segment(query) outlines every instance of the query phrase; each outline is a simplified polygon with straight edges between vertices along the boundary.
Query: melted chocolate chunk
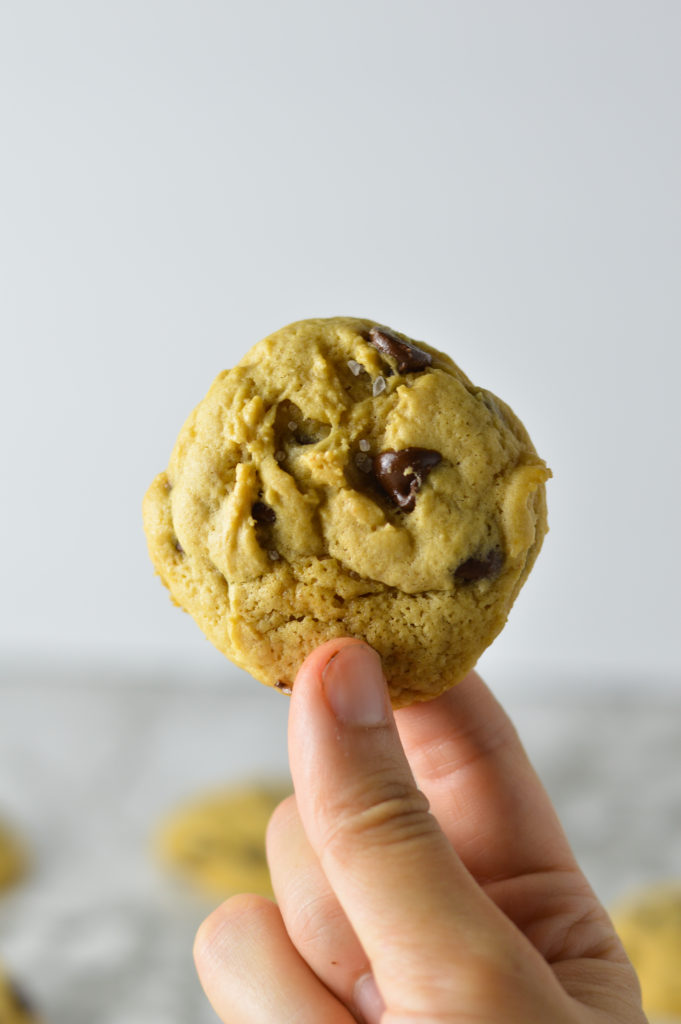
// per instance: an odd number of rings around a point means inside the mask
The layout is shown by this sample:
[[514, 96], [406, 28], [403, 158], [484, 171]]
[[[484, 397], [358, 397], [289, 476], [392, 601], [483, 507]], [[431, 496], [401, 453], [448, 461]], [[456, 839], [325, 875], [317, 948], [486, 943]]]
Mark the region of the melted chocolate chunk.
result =
[[496, 577], [500, 572], [503, 565], [504, 557], [501, 551], [494, 549], [482, 558], [472, 557], [463, 562], [454, 572], [455, 579], [464, 582], [473, 582], [483, 579]]
[[379, 351], [396, 359], [399, 373], [422, 371], [432, 363], [431, 355], [401, 338], [388, 328], [382, 327], [372, 327], [369, 331], [369, 343]]
[[379, 454], [373, 460], [374, 473], [380, 485], [398, 507], [405, 512], [411, 512], [415, 507], [416, 495], [430, 471], [441, 462], [442, 456], [436, 451], [415, 446], [398, 451], [386, 451]]
[[292, 695], [292, 688], [289, 684], [282, 680], [278, 679], [275, 683], [275, 688], [279, 689], [283, 693], [287, 695]]
[[270, 524], [276, 522], [276, 514], [273, 508], [261, 501], [256, 501], [253, 505], [251, 511], [252, 518], [259, 524]]

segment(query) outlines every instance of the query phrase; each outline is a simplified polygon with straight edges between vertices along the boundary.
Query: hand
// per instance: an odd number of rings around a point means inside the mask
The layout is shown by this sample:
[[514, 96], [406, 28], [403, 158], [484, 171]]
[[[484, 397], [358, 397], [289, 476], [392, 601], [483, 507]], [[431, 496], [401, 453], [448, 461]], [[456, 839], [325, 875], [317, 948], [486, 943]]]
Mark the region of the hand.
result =
[[268, 857], [278, 906], [258, 896], [237, 896], [223, 904], [201, 925], [194, 948], [197, 967], [206, 993], [224, 1024], [477, 1024], [644, 1024], [637, 980], [605, 912], [578, 867], [547, 796], [528, 761], [509, 719], [475, 673], [437, 699], [392, 713], [378, 656], [361, 641], [331, 641], [313, 652], [300, 669], [290, 701], [289, 750], [295, 793], [275, 811], [268, 833]]

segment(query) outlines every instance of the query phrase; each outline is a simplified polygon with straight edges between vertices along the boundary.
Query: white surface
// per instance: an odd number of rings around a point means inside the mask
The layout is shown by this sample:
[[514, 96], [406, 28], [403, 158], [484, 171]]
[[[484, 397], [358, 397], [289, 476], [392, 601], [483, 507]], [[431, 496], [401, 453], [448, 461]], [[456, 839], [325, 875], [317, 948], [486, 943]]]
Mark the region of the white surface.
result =
[[0, 336], [3, 348], [0, 407], [3, 448], [1, 650], [152, 665], [184, 661], [196, 671], [216, 671], [219, 659], [190, 622], [173, 610], [150, 572], [140, 524], [140, 496], [165, 462], [181, 423], [218, 373], [261, 336], [295, 318], [343, 312], [371, 316], [448, 350], [476, 382], [497, 391], [517, 409], [556, 474], [549, 488], [552, 535], [494, 655], [496, 665], [554, 664], [605, 669], [598, 679], [615, 678], [617, 668], [678, 671], [679, 462], [678, 434], [681, 123], [679, 119], [681, 6], [668, 0], [574, 0], [568, 4], [497, 0], [367, 0], [274, 2], [5, 0], [0, 9]]
[[[0, 897], [0, 957], [43, 1011], [47, 1024], [208, 1024], [216, 1020], [199, 990], [190, 954], [197, 925], [209, 909], [159, 872], [149, 854], [149, 838], [161, 816], [191, 796], [231, 780], [280, 777], [286, 770], [286, 698], [255, 684], [192, 688], [172, 680], [137, 679], [133, 687], [83, 676], [67, 681], [14, 672], [0, 691], [0, 815], [21, 830], [33, 853], [33, 871], [23, 885]], [[543, 700], [513, 697], [506, 704], [560, 814], [584, 870], [606, 903], [640, 882], [681, 875], [681, 829], [677, 784], [681, 770], [681, 705], [678, 701], [602, 700], [548, 691]]]

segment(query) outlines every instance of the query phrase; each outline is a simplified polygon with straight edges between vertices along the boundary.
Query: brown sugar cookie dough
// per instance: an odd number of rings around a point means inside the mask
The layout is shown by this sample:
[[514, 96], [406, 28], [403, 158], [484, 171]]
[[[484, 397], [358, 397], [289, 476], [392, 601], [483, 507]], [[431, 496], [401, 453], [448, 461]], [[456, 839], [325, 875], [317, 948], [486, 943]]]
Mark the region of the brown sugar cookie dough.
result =
[[271, 897], [272, 891], [265, 850], [265, 837], [268, 821], [276, 806], [290, 791], [290, 787], [268, 784], [253, 784], [233, 787], [201, 796], [174, 811], [161, 824], [153, 841], [157, 859], [168, 870], [211, 898], [223, 898], [242, 892], [249, 892]]
[[547, 528], [544, 484], [550, 474], [520, 421], [503, 401], [473, 385], [448, 356], [369, 320], [339, 317], [296, 322], [257, 343], [233, 369], [222, 372], [181, 430], [166, 471], [155, 478], [144, 500], [144, 520], [152, 562], [175, 602], [188, 611], [219, 650], [264, 683], [289, 688], [304, 657], [322, 641], [345, 635], [366, 639], [381, 655], [395, 707], [432, 698], [461, 679], [500, 631], [538, 553]]
[[632, 894], [615, 908], [612, 914], [615, 927], [638, 975], [642, 992], [643, 1008], [652, 1021], [681, 1021], [681, 881], [651, 885]]

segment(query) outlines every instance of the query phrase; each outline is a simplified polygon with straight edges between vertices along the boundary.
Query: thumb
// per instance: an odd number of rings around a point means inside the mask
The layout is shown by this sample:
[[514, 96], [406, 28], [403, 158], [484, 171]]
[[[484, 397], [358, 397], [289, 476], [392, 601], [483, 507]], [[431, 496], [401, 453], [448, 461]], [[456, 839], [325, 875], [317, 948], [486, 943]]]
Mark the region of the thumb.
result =
[[[307, 836], [337, 897], [370, 960], [377, 985], [390, 1010], [405, 1013], [433, 1012], [434, 991], [442, 990], [444, 977], [456, 988], [457, 966], [467, 966], [484, 950], [486, 959], [495, 950], [504, 958], [512, 941], [512, 926], [476, 884], [452, 848], [415, 783], [399, 739], [378, 654], [361, 641], [333, 640], [314, 651], [301, 668], [293, 688], [289, 728], [290, 761], [299, 811]], [[450, 1006], [454, 990], [440, 993]]]

